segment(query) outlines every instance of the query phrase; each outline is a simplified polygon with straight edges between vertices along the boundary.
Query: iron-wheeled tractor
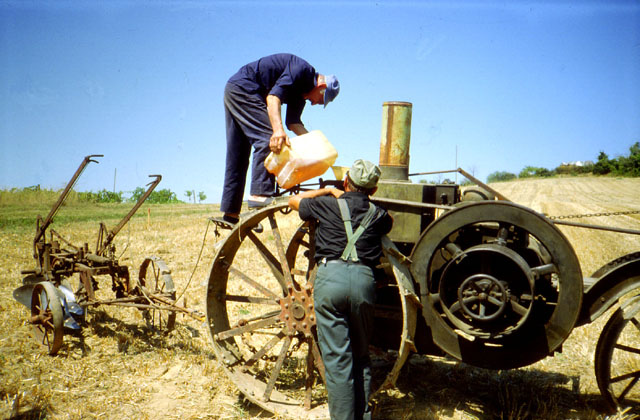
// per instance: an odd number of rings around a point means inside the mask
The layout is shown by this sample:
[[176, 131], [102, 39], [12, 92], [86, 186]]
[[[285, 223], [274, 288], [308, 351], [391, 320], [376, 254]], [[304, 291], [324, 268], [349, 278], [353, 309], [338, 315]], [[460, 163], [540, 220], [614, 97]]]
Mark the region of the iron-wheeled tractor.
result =
[[[459, 185], [411, 183], [408, 170], [411, 104], [402, 102], [384, 103], [380, 153], [381, 181], [372, 201], [392, 212], [394, 227], [384, 242], [385, 255], [379, 269], [374, 337], [370, 354], [387, 370], [375, 372], [379, 391], [393, 386], [409, 354], [444, 355], [473, 366], [501, 370], [527, 366], [557, 353], [574, 328], [591, 323], [615, 307], [600, 336], [595, 356], [595, 374], [602, 396], [611, 410], [640, 403], [640, 252], [631, 253], [607, 264], [585, 279], [573, 248], [557, 224], [636, 234], [640, 231], [581, 224], [553, 219], [515, 203], [461, 169], [454, 170], [478, 185], [462, 193]], [[214, 256], [207, 287], [206, 314], [214, 351], [228, 376], [248, 399], [266, 410], [288, 418], [328, 418], [327, 402], [323, 384], [324, 369], [316, 338], [313, 293], [316, 265], [314, 257], [314, 224], [301, 222], [283, 201], [249, 213], [227, 236]], [[259, 223], [265, 227], [263, 234], [253, 230]], [[333, 182], [320, 180], [321, 187]]]

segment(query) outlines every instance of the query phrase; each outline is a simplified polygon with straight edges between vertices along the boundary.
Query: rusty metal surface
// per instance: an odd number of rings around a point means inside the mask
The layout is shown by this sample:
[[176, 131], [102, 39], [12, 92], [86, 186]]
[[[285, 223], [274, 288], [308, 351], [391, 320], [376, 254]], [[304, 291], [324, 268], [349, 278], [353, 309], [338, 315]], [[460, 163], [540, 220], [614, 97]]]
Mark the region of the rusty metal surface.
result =
[[[87, 244], [76, 246], [50, 227], [57, 212], [87, 165], [103, 155], [86, 156], [44, 220], [39, 215], [36, 222], [36, 232], [33, 242], [37, 268], [22, 271], [26, 276], [23, 280], [24, 285], [14, 291], [15, 300], [32, 309], [31, 322], [35, 329], [38, 340], [47, 346], [50, 354], [55, 354], [62, 344], [62, 317], [74, 328], [81, 327], [71, 319], [76, 313], [67, 313], [67, 304], [60, 287], [67, 284], [70, 296], [79, 309], [100, 305], [116, 305], [140, 309], [148, 326], [166, 332], [172, 329], [175, 322], [175, 312], [180, 311], [196, 319], [203, 320], [203, 314], [175, 306], [175, 291], [168, 267], [159, 259], [152, 257], [143, 262], [137, 281], [131, 281], [128, 267], [120, 264], [116, 256], [113, 240], [161, 181], [161, 175], [151, 175], [154, 179], [133, 207], [112, 230], [108, 230], [104, 223], [100, 223], [94, 253]], [[116, 298], [97, 300], [95, 294], [98, 276], [110, 276], [112, 288]], [[68, 279], [77, 274], [79, 278], [79, 290], [72, 291]]]
[[407, 176], [410, 157], [409, 153], [411, 132], [412, 104], [407, 102], [385, 102], [383, 105], [382, 122], [382, 129], [380, 145], [380, 156], [379, 161], [382, 172], [381, 179], [387, 179], [406, 180]]

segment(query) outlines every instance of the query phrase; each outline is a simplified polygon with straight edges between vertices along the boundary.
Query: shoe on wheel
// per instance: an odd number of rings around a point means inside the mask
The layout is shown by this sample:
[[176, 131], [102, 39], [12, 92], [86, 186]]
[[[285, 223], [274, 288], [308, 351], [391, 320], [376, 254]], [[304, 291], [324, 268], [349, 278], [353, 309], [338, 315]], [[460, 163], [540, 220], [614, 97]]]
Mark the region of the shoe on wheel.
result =
[[264, 201], [248, 199], [248, 207], [251, 209], [266, 207], [274, 202], [274, 197], [266, 197]]
[[[226, 216], [221, 217], [210, 217], [209, 220], [222, 229], [232, 230], [236, 225], [239, 221], [239, 219], [234, 218]], [[262, 224], [258, 222], [258, 224], [251, 229], [256, 233], [262, 233], [264, 230]]]

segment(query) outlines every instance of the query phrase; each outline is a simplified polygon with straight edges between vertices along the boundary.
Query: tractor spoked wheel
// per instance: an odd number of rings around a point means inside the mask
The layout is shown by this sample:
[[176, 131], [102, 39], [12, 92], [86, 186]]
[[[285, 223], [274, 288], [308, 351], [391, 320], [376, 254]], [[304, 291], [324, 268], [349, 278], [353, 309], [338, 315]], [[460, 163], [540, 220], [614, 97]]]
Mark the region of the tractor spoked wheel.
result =
[[[309, 260], [303, 255], [308, 246], [301, 246], [304, 232], [298, 230], [301, 221], [296, 213], [286, 214], [280, 211], [288, 207], [281, 203], [250, 213], [230, 232], [214, 258], [207, 290], [207, 319], [215, 353], [230, 379], [249, 400], [268, 411], [291, 418], [326, 418], [328, 413], [326, 394], [321, 379], [324, 369], [316, 340], [312, 293], [314, 272], [309, 272]], [[293, 238], [295, 245], [289, 245], [288, 256], [284, 238]], [[251, 229], [261, 223], [264, 227], [263, 233], [257, 233]], [[296, 270], [294, 263], [302, 268]]]
[[50, 355], [55, 355], [62, 345], [64, 332], [63, 327], [63, 311], [61, 302], [55, 287], [51, 282], [42, 282], [36, 284], [33, 289], [31, 303], [31, 323], [34, 329], [36, 340], [47, 349]]
[[[297, 212], [288, 212], [286, 204], [278, 204], [251, 213], [229, 233], [214, 258], [207, 289], [207, 320], [216, 356], [230, 379], [249, 400], [266, 410], [283, 417], [299, 419], [328, 418], [328, 408], [324, 380], [324, 369], [317, 341], [315, 314], [313, 304], [313, 287], [315, 276], [313, 225], [301, 224]], [[411, 339], [415, 326], [415, 309], [413, 324], [404, 338]], [[256, 233], [253, 229], [260, 222], [264, 227], [263, 233]], [[402, 354], [406, 358], [407, 351]]]
[[598, 385], [608, 407], [612, 411], [631, 407], [634, 414], [640, 414], [640, 296], [636, 296], [632, 301], [615, 311], [603, 329], [597, 344], [595, 356], [595, 372]]

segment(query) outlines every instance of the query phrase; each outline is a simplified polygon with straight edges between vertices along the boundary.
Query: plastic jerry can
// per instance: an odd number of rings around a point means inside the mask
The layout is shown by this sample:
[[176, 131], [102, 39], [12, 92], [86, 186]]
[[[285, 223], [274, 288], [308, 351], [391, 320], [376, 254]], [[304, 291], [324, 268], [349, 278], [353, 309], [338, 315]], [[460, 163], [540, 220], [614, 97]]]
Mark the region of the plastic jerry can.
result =
[[270, 153], [265, 160], [264, 165], [269, 172], [275, 175], [279, 186], [284, 189], [288, 189], [296, 185], [325, 173], [329, 167], [333, 165], [337, 158], [338, 154], [336, 150], [320, 130], [315, 130], [305, 134], [291, 138], [290, 139], [291, 146], [284, 146], [279, 154]]

